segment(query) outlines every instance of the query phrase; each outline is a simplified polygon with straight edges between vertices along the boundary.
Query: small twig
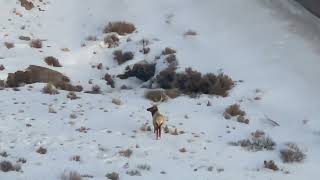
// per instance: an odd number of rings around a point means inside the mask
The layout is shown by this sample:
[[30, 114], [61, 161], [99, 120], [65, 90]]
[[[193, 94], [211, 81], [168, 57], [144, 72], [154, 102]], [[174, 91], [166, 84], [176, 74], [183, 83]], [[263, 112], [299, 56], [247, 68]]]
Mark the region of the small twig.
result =
[[270, 121], [273, 126], [280, 126], [279, 123], [278, 123], [270, 118], [266, 115], [264, 115], [266, 119], [266, 120]]

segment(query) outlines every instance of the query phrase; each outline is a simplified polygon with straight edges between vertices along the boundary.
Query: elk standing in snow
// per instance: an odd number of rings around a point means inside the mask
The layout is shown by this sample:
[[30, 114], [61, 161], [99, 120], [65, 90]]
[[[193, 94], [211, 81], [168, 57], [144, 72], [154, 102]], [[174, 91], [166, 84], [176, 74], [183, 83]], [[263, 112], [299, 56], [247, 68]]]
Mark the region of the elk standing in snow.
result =
[[151, 112], [153, 119], [154, 133], [156, 133], [156, 139], [159, 140], [157, 139], [161, 138], [161, 128], [165, 122], [165, 117], [161, 114], [160, 113], [157, 106], [155, 105], [153, 105], [153, 106], [147, 109], [147, 111]]

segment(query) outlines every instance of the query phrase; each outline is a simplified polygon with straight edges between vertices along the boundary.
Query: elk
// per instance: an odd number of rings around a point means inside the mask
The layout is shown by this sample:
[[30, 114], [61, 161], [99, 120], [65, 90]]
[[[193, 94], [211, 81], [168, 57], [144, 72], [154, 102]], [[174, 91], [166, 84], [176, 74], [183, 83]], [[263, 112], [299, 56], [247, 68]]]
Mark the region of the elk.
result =
[[156, 133], [156, 139], [159, 140], [157, 139], [161, 138], [161, 128], [165, 122], [165, 116], [161, 115], [158, 108], [156, 105], [153, 105], [153, 106], [147, 109], [147, 111], [151, 112], [153, 119], [154, 133]]

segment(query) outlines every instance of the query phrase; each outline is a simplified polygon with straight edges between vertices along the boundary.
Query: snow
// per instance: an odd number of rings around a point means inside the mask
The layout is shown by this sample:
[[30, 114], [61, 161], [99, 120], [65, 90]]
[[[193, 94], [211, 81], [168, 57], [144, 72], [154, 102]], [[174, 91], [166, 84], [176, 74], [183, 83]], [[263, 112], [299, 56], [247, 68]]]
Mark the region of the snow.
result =
[[[23, 172], [0, 172], [0, 179], [17, 180], [27, 180], [58, 179], [65, 170], [74, 170], [82, 174], [92, 175], [94, 180], [106, 179], [105, 175], [113, 171], [119, 173], [121, 179], [240, 179], [278, 180], [283, 179], [299, 180], [308, 177], [315, 179], [319, 175], [320, 125], [319, 116], [320, 99], [318, 95], [320, 88], [318, 81], [320, 64], [319, 57], [319, 20], [290, 0], [277, 1], [273, 0], [204, 0], [200, 1], [190, 0], [105, 0], [33, 1], [45, 11], [40, 11], [36, 8], [28, 11], [21, 7], [18, 1], [0, 0], [0, 64], [5, 65], [5, 70], [0, 72], [0, 79], [5, 79], [8, 73], [27, 68], [30, 64], [48, 67], [43, 61], [44, 56], [56, 56], [64, 67], [52, 68], [64, 73], [74, 82], [83, 85], [86, 91], [92, 87], [88, 82], [91, 78], [94, 84], [100, 85], [103, 91], [102, 95], [77, 93], [81, 98], [74, 101], [66, 98], [68, 92], [62, 91], [57, 95], [42, 94], [41, 90], [45, 83], [32, 84], [33, 88], [26, 86], [17, 91], [6, 89], [1, 91], [0, 106], [0, 152], [6, 151], [9, 155], [0, 159], [15, 162], [21, 157], [27, 159], [26, 163], [21, 165]], [[115, 75], [123, 72], [126, 66], [144, 60], [151, 62], [166, 47], [171, 47], [177, 50], [180, 71], [189, 66], [203, 73], [223, 71], [235, 80], [241, 80], [226, 98], [201, 95], [198, 99], [185, 96], [160, 104], [160, 111], [169, 118], [168, 126], [186, 132], [177, 136], [164, 133], [161, 140], [156, 141], [154, 133], [141, 131], [140, 127], [145, 123], [151, 121], [151, 115], [145, 110], [152, 105], [143, 97], [145, 89], [141, 88], [141, 82], [133, 77], [126, 80], [116, 80], [116, 89], [111, 89], [102, 78], [106, 72]], [[109, 21], [125, 20], [136, 25], [138, 32], [120, 38], [120, 46], [112, 49], [102, 47], [103, 36], [102, 30]], [[247, 138], [258, 129], [265, 131], [277, 144], [276, 149], [272, 151], [249, 152], [240, 147], [229, 146], [229, 142]], [[303, 163], [286, 164], [281, 161], [279, 151], [286, 142], [295, 142], [305, 150], [307, 157]], [[225, 121], [223, 114], [226, 107], [239, 102], [250, 120], [249, 125], [239, 123], [234, 119]], [[135, 52], [135, 59], [120, 66], [112, 59], [112, 52], [116, 49], [131, 50]], [[20, 34], [45, 40], [41, 49], [33, 49], [29, 47], [28, 42], [19, 40]], [[127, 170], [136, 169], [139, 164], [147, 164], [151, 166], [151, 171], [140, 170], [143, 176], [133, 177], [126, 174]], [[274, 160], [283, 171], [275, 172], [263, 168], [263, 160]], [[147, 56], [138, 52], [141, 47], [139, 42], [142, 38], [149, 39], [151, 51]], [[129, 158], [120, 156], [117, 152], [128, 148], [133, 149], [133, 155]], [[90, 67], [99, 63], [109, 66], [110, 70], [100, 70]], [[49, 152], [43, 156], [35, 152], [41, 146], [47, 148]], [[190, 37], [182, 36], [187, 30], [195, 30], [198, 35]], [[266, 120], [266, 116], [279, 123], [280, 127], [274, 127]], [[15, 42], [15, 47], [7, 50], [3, 42]], [[99, 40], [94, 42], [84, 41], [90, 35], [97, 36]], [[112, 103], [112, 98], [119, 98], [124, 104], [119, 106]], [[75, 130], [82, 126], [90, 128], [86, 134]], [[82, 161], [78, 162], [69, 160], [75, 155], [80, 155]], [[122, 83], [131, 86], [132, 90], [120, 90]], [[47, 113], [50, 105], [55, 109], [58, 113]], [[183, 146], [187, 149], [186, 153], [178, 152]], [[20, 17], [13, 13], [14, 9], [24, 16]], [[71, 52], [63, 52], [60, 48], [69, 48]], [[77, 115], [76, 119], [69, 118], [72, 113]], [[210, 166], [214, 167], [212, 173], [206, 169]], [[257, 96], [261, 96], [261, 101], [253, 100]], [[213, 106], [205, 106], [210, 100]], [[86, 47], [81, 47], [81, 43], [86, 43]], [[25, 30], [21, 29], [22, 24], [26, 26]], [[129, 36], [133, 41], [127, 42]], [[163, 68], [160, 62], [157, 67]]]

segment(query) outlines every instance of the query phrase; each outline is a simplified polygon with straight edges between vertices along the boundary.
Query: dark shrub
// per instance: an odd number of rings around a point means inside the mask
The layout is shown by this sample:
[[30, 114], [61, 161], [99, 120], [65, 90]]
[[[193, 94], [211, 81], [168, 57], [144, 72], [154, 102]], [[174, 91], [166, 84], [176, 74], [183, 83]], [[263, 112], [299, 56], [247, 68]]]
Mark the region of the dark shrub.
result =
[[281, 159], [282, 159], [284, 163], [302, 162], [306, 157], [305, 153], [303, 152], [302, 151], [296, 144], [292, 143], [289, 143], [285, 146], [288, 146], [284, 149], [280, 150]]
[[118, 22], [111, 22], [105, 27], [104, 32], [105, 33], [115, 32], [119, 34], [120, 35], [124, 35], [133, 33], [136, 29], [134, 25], [131, 23], [126, 22], [122, 21], [123, 22], [119, 21], [116, 21]]
[[19, 39], [25, 41], [30, 41], [32, 39], [30, 37], [26, 36], [19, 36]]
[[175, 85], [176, 73], [174, 68], [168, 68], [164, 70], [159, 73], [156, 78], [157, 82], [161, 88], [166, 89], [170, 89], [175, 88]]
[[118, 63], [120, 65], [128, 61], [133, 59], [134, 58], [134, 54], [131, 52], [124, 52], [123, 54], [122, 50], [117, 50], [113, 52], [114, 58]]
[[125, 157], [130, 158], [133, 152], [131, 149], [125, 149], [127, 150], [123, 150], [119, 151], [119, 153], [120, 155]]
[[40, 154], [46, 154], [47, 153], [47, 149], [42, 147], [38, 148], [36, 152]]
[[15, 169], [11, 162], [7, 161], [4, 161], [0, 162], [0, 167], [1, 171], [5, 172], [14, 171], [15, 171]]
[[166, 89], [176, 88], [186, 94], [196, 94], [200, 93], [224, 96], [228, 96], [228, 91], [232, 88], [234, 84], [232, 80], [228, 76], [221, 74], [217, 76], [211, 73], [202, 76], [200, 72], [195, 71], [190, 68], [186, 68], [185, 72], [177, 73], [175, 72], [175, 68], [170, 67], [160, 72], [156, 78], [157, 82], [161, 88]]
[[60, 64], [58, 59], [52, 56], [49, 56], [45, 58], [44, 61], [47, 65], [55, 67], [62, 67], [62, 65]]
[[130, 77], [135, 77], [145, 82], [149, 80], [154, 76], [155, 72], [155, 64], [141, 63], [136, 63], [138, 64], [134, 64], [133, 68], [131, 70], [128, 66], [126, 69], [126, 72], [123, 74], [117, 76], [121, 79], [126, 79]]
[[114, 80], [113, 80], [111, 75], [107, 73], [106, 73], [104, 77], [105, 81], [107, 81], [107, 85], [109, 85], [113, 88], [115, 88], [115, 84]]

